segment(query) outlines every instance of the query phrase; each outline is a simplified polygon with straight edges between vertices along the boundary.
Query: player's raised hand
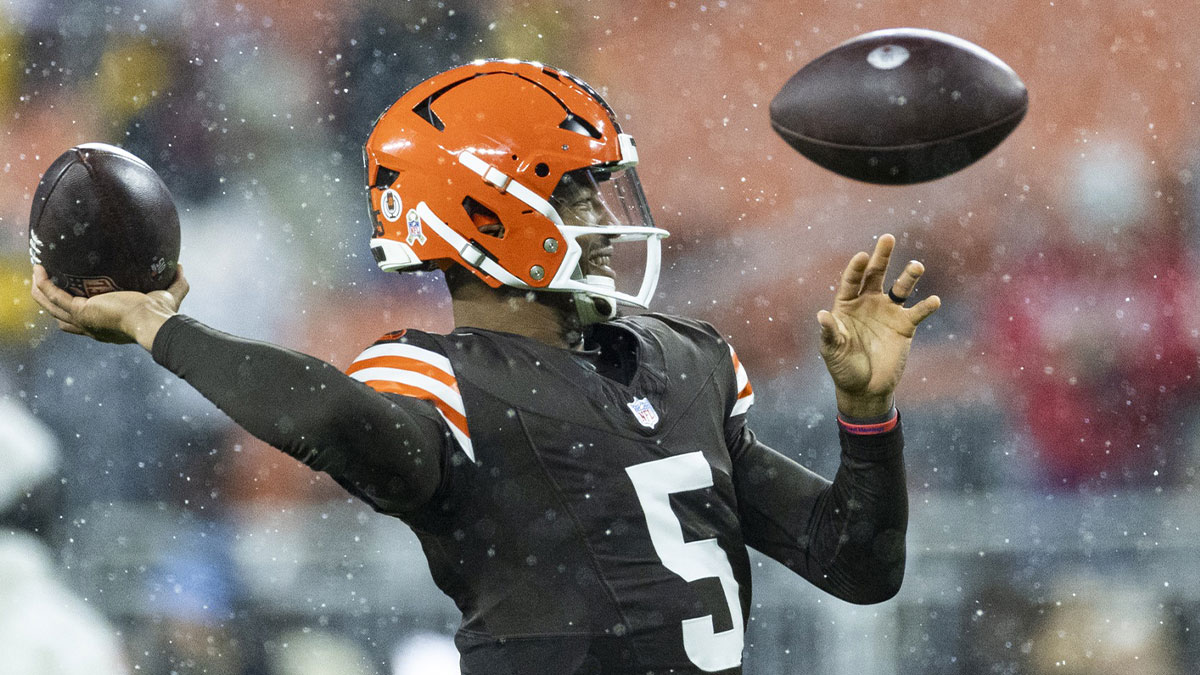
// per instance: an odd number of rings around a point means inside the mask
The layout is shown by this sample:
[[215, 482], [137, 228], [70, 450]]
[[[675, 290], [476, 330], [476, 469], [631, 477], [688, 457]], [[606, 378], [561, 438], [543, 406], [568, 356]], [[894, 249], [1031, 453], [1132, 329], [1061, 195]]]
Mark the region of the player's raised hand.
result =
[[893, 393], [901, 378], [916, 327], [941, 306], [937, 295], [925, 298], [911, 307], [904, 307], [903, 302], [913, 291], [925, 268], [915, 259], [907, 264], [888, 292], [883, 285], [895, 241], [893, 235], [885, 234], [879, 237], [873, 253], [860, 252], [852, 257], [842, 275], [831, 310], [821, 310], [816, 317], [821, 328], [821, 354], [835, 383], [839, 410], [844, 414], [859, 417], [869, 417], [886, 413], [891, 407]]
[[176, 313], [189, 288], [180, 265], [175, 279], [167, 289], [148, 293], [129, 291], [115, 291], [85, 298], [72, 295], [52, 283], [42, 265], [34, 265], [31, 293], [36, 302], [57, 321], [59, 328], [65, 332], [87, 336], [99, 341], [117, 343], [137, 342], [149, 351], [158, 329], [171, 316]]

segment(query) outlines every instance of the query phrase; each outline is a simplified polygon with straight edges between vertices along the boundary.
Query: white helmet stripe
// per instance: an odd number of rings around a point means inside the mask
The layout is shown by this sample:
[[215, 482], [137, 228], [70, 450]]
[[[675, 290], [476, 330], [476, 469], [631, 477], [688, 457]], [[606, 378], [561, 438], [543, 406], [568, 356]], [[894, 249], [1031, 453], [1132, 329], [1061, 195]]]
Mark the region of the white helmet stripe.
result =
[[[469, 151], [463, 150], [458, 156], [461, 163], [494, 187], [515, 197], [554, 223], [563, 235], [567, 246], [562, 262], [555, 276], [544, 290], [583, 292], [647, 308], [656, 289], [661, 267], [661, 239], [669, 236], [669, 232], [656, 227], [619, 225], [603, 226], [568, 226], [549, 202], [522, 184], [496, 169]], [[633, 295], [572, 278], [576, 273], [582, 252], [575, 238], [587, 234], [600, 234], [610, 237], [616, 242], [624, 242], [645, 240], [647, 244], [647, 261], [641, 286], [637, 294]], [[475, 248], [451, 228], [437, 218], [423, 202], [416, 207], [422, 219], [449, 243], [462, 253], [466, 247]], [[475, 266], [507, 285], [523, 288], [531, 287], [489, 258], [484, 257]], [[628, 134], [622, 134], [622, 152], [633, 156], [629, 166], [636, 163], [636, 151]]]
[[561, 218], [555, 209], [545, 200], [524, 185], [491, 166], [483, 160], [470, 152], [463, 150], [459, 155], [460, 162], [469, 169], [502, 192], [507, 192], [555, 223], [558, 227], [563, 225]]
[[507, 285], [522, 288], [528, 288], [527, 284], [515, 276], [488, 257], [477, 247], [462, 236], [433, 213], [426, 203], [422, 201], [416, 207], [417, 212], [422, 221], [427, 225], [438, 235], [457, 250], [463, 258], [486, 273]]

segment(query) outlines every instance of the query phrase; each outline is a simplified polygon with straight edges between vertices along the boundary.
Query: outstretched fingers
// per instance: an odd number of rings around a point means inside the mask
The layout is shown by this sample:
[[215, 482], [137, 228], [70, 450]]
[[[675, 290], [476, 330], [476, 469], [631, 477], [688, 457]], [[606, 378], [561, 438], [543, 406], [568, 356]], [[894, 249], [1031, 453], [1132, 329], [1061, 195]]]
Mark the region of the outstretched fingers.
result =
[[[904, 269], [891, 287], [892, 294], [899, 298], [909, 298], [913, 293], [918, 282], [924, 273], [925, 269], [923, 264], [916, 260], [911, 260], [906, 265]], [[924, 299], [905, 310], [914, 326], [918, 325], [940, 308], [941, 302], [939, 297], [935, 295]]]
[[51, 282], [42, 265], [35, 265], [33, 272], [33, 283], [31, 287], [31, 294], [35, 301], [54, 318], [62, 322], [70, 323], [72, 316], [72, 296], [56, 286]]
[[84, 330], [73, 324], [60, 320], [55, 321], [61, 331], [78, 335], [88, 335]]
[[896, 279], [891, 288], [893, 294], [900, 298], [907, 298], [911, 296], [915, 289], [916, 284], [924, 273], [925, 269], [922, 263], [915, 260], [908, 262], [898, 278]]
[[883, 234], [878, 238], [874, 251], [870, 257], [862, 283], [862, 292], [883, 292], [883, 282], [895, 244], [895, 237], [890, 234]]
[[865, 272], [870, 257], [864, 252], [858, 252], [851, 259], [843, 272], [836, 295], [836, 300], [847, 301], [855, 299], [860, 293]]
[[829, 348], [834, 348], [840, 346], [845, 339], [846, 330], [844, 324], [831, 312], [827, 310], [820, 310], [817, 315], [817, 320], [821, 328], [821, 340], [824, 345]]
[[37, 283], [35, 278], [35, 282], [31, 287], [31, 295], [37, 304], [52, 317], [60, 321], [68, 319], [68, 314], [58, 307], [47, 298]]
[[915, 305], [905, 310], [911, 318], [914, 326], [918, 325], [940, 308], [941, 304], [941, 299], [936, 295], [932, 295], [922, 300]]

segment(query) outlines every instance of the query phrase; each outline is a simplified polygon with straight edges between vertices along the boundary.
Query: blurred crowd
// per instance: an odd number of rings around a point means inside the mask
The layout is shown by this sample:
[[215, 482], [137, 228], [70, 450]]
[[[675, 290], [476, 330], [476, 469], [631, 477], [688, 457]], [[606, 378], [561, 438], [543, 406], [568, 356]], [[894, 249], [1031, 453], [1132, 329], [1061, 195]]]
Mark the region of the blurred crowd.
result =
[[[449, 300], [437, 273], [399, 277], [378, 272], [365, 246], [369, 228], [360, 156], [371, 122], [404, 90], [435, 72], [480, 57], [513, 57], [553, 62], [598, 86], [639, 142], [642, 176], [658, 224], [670, 230], [656, 310], [708, 319], [730, 337], [760, 394], [750, 421], [768, 443], [827, 475], [837, 466], [832, 389], [816, 352], [816, 317], [847, 259], [883, 231], [898, 235], [898, 256], [921, 259], [929, 269], [917, 292], [940, 294], [944, 307], [919, 333], [897, 403], [905, 419], [911, 492], [966, 496], [1001, 490], [1044, 497], [1192, 493], [1200, 456], [1200, 175], [1200, 64], [1191, 58], [1185, 7], [1006, 2], [988, 4], [902, 2], [549, 2], [166, 0], [141, 3], [7, 0], [0, 16], [0, 428], [31, 429], [0, 440], [0, 565], [19, 558], [61, 598], [73, 586], [79, 619], [112, 666], [85, 672], [324, 673], [457, 672], [446, 642], [454, 618], [440, 609], [406, 622], [403, 609], [283, 611], [261, 602], [233, 559], [257, 515], [327, 505], [368, 518], [330, 481], [251, 438], [138, 349], [93, 343], [57, 332], [28, 297], [27, 218], [39, 175], [60, 152], [87, 140], [119, 144], [152, 164], [175, 196], [183, 229], [182, 263], [193, 288], [183, 310], [217, 328], [299, 349], [343, 367], [365, 344], [394, 328], [450, 329]], [[1008, 141], [973, 168], [934, 183], [899, 189], [854, 184], [805, 162], [770, 132], [765, 110], [777, 88], [804, 63], [861, 31], [914, 24], [960, 35], [994, 51], [1023, 77], [1032, 94], [1029, 116]], [[1105, 588], [1103, 572], [1077, 573], [1016, 556], [975, 597], [952, 604], [939, 622], [913, 618], [922, 647], [896, 655], [896, 672], [1181, 672], [1195, 650], [1187, 628], [1200, 611], [1162, 588]], [[139, 562], [119, 565], [144, 524], [135, 518], [96, 532], [118, 512], [160, 517], [167, 525]], [[764, 647], [746, 672], [784, 672], [790, 651], [829, 649], [798, 636], [794, 645]], [[0, 626], [44, 600], [12, 600], [10, 578], [0, 573]], [[29, 452], [40, 447], [42, 462], [6, 486], [6, 470]], [[923, 616], [922, 598], [901, 595], [899, 618]], [[1032, 565], [1048, 578], [1036, 589], [1019, 576]]]

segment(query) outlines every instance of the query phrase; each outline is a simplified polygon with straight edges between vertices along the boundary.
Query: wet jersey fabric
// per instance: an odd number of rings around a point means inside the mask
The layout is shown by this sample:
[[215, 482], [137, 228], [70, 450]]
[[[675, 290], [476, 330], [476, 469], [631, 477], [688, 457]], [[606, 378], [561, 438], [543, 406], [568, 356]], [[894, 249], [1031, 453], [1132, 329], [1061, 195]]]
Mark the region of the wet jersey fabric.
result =
[[853, 602], [877, 602], [896, 593], [903, 573], [907, 507], [899, 425], [883, 434], [857, 435], [840, 430], [842, 465], [832, 484], [757, 441], [744, 422], [754, 393], [731, 347], [706, 323], [645, 314], [594, 326], [584, 355], [523, 337], [467, 328], [444, 336], [409, 330], [391, 334], [365, 350], [343, 376], [316, 359], [261, 343], [232, 338], [185, 318], [169, 320], [155, 341], [154, 358], [195, 386], [248, 430], [332, 477], [377, 510], [403, 519], [418, 534], [436, 583], [464, 613], [457, 639], [463, 673], [517, 674], [636, 673], [739, 673], [752, 588], [747, 545], [775, 558], [826, 591]]

